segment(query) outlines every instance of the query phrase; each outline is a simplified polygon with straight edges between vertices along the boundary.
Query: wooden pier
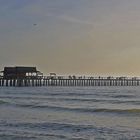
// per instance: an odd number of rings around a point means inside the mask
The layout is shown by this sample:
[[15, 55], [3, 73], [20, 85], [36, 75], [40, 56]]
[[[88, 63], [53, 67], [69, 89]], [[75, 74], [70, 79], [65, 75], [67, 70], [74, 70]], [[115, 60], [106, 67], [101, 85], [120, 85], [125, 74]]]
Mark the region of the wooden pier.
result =
[[29, 76], [22, 78], [12, 78], [8, 79], [1, 76], [0, 79], [0, 86], [13, 87], [27, 87], [32, 86], [30, 87], [41, 86], [140, 86], [140, 78], [134, 78], [136, 77], [128, 78], [123, 78], [119, 77], [111, 78], [106, 77], [102, 78], [98, 77], [76, 78], [78, 77], [73, 78], [65, 77], [61, 78], [57, 77], [43, 76], [33, 77]]
[[40, 86], [140, 86], [140, 78], [136, 77], [110, 77], [112, 76], [106, 77], [95, 77], [87, 76], [89, 77], [83, 76], [58, 76], [54, 73], [50, 73], [50, 75], [48, 76], [43, 76], [43, 73], [42, 73], [35, 68], [37, 67], [14, 66], [16, 67], [4, 67], [4, 70], [0, 72], [2, 74], [0, 77], [0, 87], [6, 86], [7, 87], [24, 87], [33, 86], [31, 87]]

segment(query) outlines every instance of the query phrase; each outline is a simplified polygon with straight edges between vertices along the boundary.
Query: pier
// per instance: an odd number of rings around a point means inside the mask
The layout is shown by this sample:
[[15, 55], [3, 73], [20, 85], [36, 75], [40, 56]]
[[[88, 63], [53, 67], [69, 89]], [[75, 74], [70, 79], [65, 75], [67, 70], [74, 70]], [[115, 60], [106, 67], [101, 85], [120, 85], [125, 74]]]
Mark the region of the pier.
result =
[[8, 79], [1, 76], [0, 79], [0, 86], [5, 86], [9, 87], [9, 86], [13, 87], [17, 87], [32, 86], [32, 87], [37, 86], [140, 86], [140, 78], [123, 78], [116, 77], [109, 79], [108, 77], [100, 78], [95, 77], [89, 78], [91, 77], [83, 78], [77, 78], [77, 77], [73, 79], [72, 78], [64, 77], [60, 77], [62, 78], [57, 77], [53, 78], [49, 76], [42, 76], [34, 77], [29, 76], [22, 78], [12, 78]]
[[30, 87], [45, 86], [140, 86], [140, 78], [138, 77], [114, 77], [108, 76], [110, 77], [106, 77], [82, 76], [58, 76], [54, 73], [49, 73], [51, 74], [47, 76], [43, 76], [43, 74], [34, 67], [21, 67], [17, 66], [19, 67], [5, 67], [3, 71], [1, 71], [2, 75], [0, 77], [0, 87], [6, 86], [7, 87], [27, 87], [32, 86]]

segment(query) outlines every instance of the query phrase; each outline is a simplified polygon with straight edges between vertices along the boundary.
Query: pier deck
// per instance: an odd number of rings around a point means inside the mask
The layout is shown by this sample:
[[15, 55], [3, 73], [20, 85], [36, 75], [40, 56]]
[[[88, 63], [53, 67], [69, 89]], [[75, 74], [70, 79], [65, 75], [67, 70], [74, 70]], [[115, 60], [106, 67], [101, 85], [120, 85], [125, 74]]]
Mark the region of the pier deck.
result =
[[25, 78], [21, 78], [11, 79], [13, 78], [8, 79], [1, 76], [0, 79], [0, 86], [8, 86], [15, 87], [34, 86], [32, 87], [37, 86], [140, 86], [140, 78], [132, 77], [127, 78], [117, 77], [109, 78], [111, 77], [83, 77], [85, 78], [81, 77], [59, 77], [41, 76], [35, 77], [31, 76], [23, 77]]

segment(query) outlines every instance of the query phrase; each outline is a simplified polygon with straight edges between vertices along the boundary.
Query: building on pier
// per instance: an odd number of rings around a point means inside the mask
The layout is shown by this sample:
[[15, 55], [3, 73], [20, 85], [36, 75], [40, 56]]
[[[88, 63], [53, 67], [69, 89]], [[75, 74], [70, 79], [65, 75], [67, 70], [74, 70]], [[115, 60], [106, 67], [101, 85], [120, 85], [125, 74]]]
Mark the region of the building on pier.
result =
[[0, 72], [3, 74], [4, 79], [9, 79], [22, 78], [26, 78], [28, 76], [32, 77], [36, 77], [40, 75], [41, 76], [43, 76], [43, 74], [39, 71], [35, 68], [37, 67], [27, 67], [21, 66], [18, 66], [14, 67], [4, 67], [4, 70]]

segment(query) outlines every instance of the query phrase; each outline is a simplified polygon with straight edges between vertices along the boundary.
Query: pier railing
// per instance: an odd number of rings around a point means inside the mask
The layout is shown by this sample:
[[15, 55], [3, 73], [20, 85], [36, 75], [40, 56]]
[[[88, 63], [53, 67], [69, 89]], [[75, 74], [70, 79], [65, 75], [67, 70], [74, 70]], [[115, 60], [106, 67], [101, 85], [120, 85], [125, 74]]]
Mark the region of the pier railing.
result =
[[110, 77], [112, 76], [106, 77], [102, 77], [82, 76], [31, 76], [12, 78], [5, 78], [2, 76], [0, 76], [0, 86], [12, 86], [10, 87], [16, 86], [20, 87], [25, 86], [140, 86], [140, 78], [138, 77]]

